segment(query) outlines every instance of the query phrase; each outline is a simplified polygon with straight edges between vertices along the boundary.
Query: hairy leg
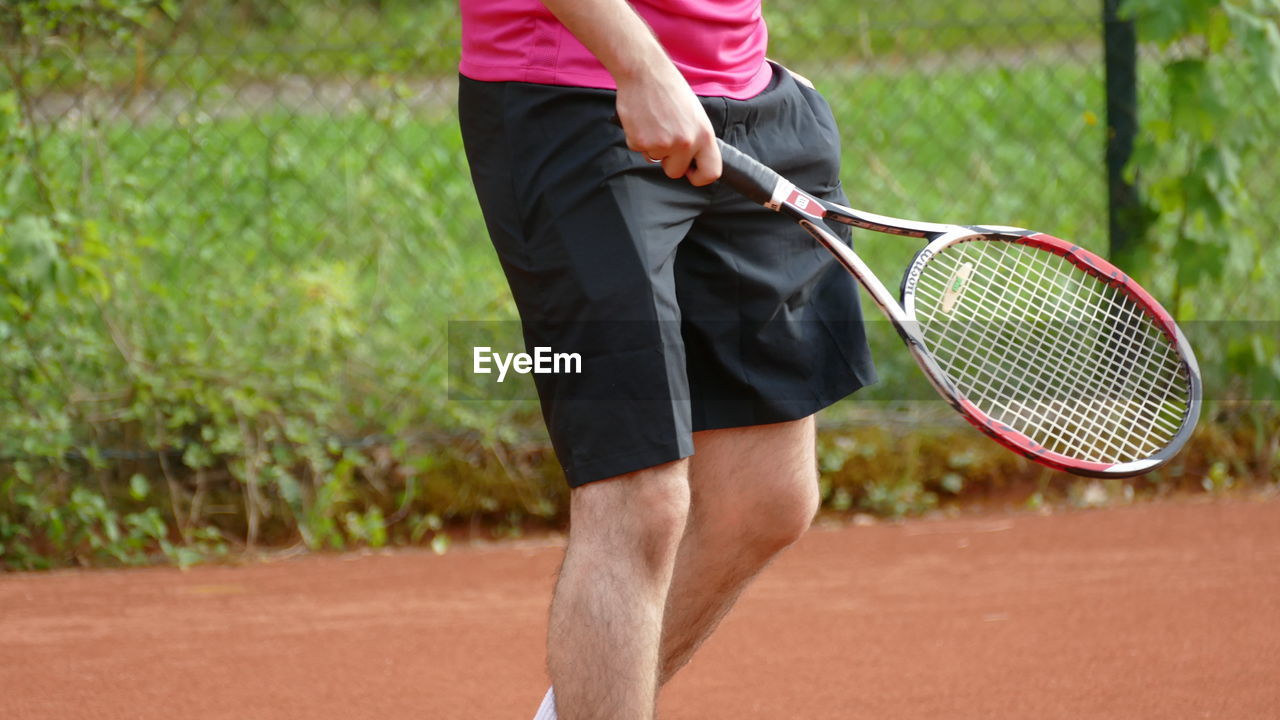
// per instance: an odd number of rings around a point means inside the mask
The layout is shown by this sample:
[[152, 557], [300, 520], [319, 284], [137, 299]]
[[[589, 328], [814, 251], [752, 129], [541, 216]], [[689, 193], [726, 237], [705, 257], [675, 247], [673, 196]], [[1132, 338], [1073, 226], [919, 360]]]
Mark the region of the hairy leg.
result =
[[684, 536], [679, 546], [663, 622], [659, 684], [664, 683], [685, 664], [723, 618], [753, 577], [779, 552], [799, 538], [809, 526], [818, 506], [814, 421], [811, 417], [787, 423], [702, 432], [695, 435], [696, 452], [691, 461], [689, 476], [691, 503]]
[[552, 603], [548, 641], [548, 666], [555, 692], [559, 720], [648, 720], [653, 717], [658, 677], [659, 647], [665, 602], [689, 506], [688, 463], [687, 459], [579, 487], [572, 493], [569, 540]]

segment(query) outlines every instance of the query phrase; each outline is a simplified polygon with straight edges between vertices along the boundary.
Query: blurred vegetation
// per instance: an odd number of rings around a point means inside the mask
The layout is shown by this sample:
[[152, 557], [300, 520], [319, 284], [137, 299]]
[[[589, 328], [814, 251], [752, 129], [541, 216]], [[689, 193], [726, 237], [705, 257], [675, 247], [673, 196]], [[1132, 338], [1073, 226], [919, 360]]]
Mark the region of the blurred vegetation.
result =
[[[0, 8], [0, 554], [7, 568], [169, 561], [184, 564], [247, 548], [298, 543], [317, 549], [422, 542], [442, 552], [460, 527], [500, 535], [561, 521], [566, 493], [534, 402], [461, 402], [449, 397], [447, 322], [514, 319], [514, 313], [474, 203], [451, 107], [458, 29], [454, 2], [19, 0]], [[1147, 140], [1134, 167], [1149, 197], [1151, 261], [1141, 274], [1189, 325], [1213, 400], [1192, 447], [1166, 469], [1125, 486], [1101, 485], [1040, 469], [1004, 451], [941, 410], [885, 323], [871, 324], [883, 382], [825, 414], [820, 450], [826, 508], [891, 516], [919, 513], [955, 502], [1033, 492], [1031, 505], [1200, 488], [1213, 492], [1278, 479], [1280, 350], [1276, 347], [1277, 228], [1264, 203], [1277, 179], [1269, 159], [1280, 137], [1261, 111], [1278, 92], [1260, 79], [1277, 68], [1274, 3], [1176, 0], [1133, 4], [1152, 44], [1143, 77]], [[842, 124], [846, 187], [857, 205], [900, 216], [1029, 225], [1097, 247], [1106, 244], [1098, 11], [1061, 0], [909, 0], [849, 6], [835, 0], [766, 0], [773, 53], [816, 79]], [[910, 244], [866, 235], [859, 250], [887, 277], [916, 251]], [[1232, 70], [1242, 52], [1251, 59], [1247, 72]]]
[[[199, 89], [214, 81], [255, 79], [272, 80], [294, 75], [346, 77], [386, 72], [402, 78], [449, 76], [456, 71], [460, 31], [456, 0], [355, 0], [341, 3], [310, 0], [126, 0], [114, 2], [18, 0], [6, 28], [8, 39], [21, 35], [34, 17], [42, 37], [53, 36], [75, 48], [75, 56], [51, 56], [41, 63], [33, 82], [43, 87], [70, 87], [87, 82], [82, 61], [92, 61], [94, 84], [126, 89], [138, 84], [180, 84]], [[1015, 46], [995, 44], [976, 33], [997, 24], [1023, 47], [1035, 41], [1058, 46], [1097, 42], [1096, 14], [1065, 0], [879, 0], [852, 5], [842, 0], [772, 0], [766, 4], [772, 54], [782, 58], [820, 57], [832, 64], [889, 56], [941, 58], [957, 51], [991, 52]], [[183, 58], [180, 64], [150, 63], [154, 55]], [[104, 18], [117, 24], [105, 29]]]

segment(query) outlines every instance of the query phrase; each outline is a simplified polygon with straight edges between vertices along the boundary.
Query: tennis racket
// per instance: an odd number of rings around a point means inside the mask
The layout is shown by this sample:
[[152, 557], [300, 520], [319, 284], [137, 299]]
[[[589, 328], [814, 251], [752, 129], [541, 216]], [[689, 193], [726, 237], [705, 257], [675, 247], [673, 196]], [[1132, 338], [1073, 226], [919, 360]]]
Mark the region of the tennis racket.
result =
[[[1146, 290], [1104, 259], [1076, 245], [1042, 233], [1005, 226], [962, 226], [903, 220], [856, 210], [813, 197], [749, 156], [720, 141], [724, 181], [750, 199], [796, 220], [858, 280], [896, 329], [933, 387], [968, 421], [1002, 445], [1048, 467], [1091, 477], [1124, 477], [1149, 472], [1166, 462], [1185, 444], [1197, 422], [1202, 399], [1201, 379], [1193, 351], [1170, 315]], [[926, 241], [905, 272], [897, 301], [859, 256], [825, 225], [830, 222]]]

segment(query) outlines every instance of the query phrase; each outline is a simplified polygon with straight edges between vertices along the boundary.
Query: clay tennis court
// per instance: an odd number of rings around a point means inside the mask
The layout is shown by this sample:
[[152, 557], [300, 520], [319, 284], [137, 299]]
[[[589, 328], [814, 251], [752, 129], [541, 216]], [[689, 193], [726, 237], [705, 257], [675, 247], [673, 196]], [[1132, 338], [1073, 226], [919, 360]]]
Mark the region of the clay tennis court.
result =
[[[1050, 515], [992, 514], [859, 527], [818, 527], [767, 571], [704, 650], [663, 695], [663, 718], [874, 718], [920, 719], [1065, 718], [1280, 718], [1280, 500], [1216, 501], [1181, 501]], [[454, 550], [443, 557], [419, 551], [303, 558], [242, 566], [10, 575], [0, 578], [0, 718], [453, 719], [530, 718], [546, 684], [541, 657], [547, 602], [560, 552], [556, 540]]]

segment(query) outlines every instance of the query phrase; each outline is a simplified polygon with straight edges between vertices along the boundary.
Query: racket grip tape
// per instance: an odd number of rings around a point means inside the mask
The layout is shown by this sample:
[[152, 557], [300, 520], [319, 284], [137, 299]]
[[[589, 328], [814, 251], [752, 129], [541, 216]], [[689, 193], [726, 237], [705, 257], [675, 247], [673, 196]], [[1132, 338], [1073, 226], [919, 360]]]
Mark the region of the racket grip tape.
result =
[[775, 190], [782, 178], [774, 171], [722, 140], [718, 140], [723, 165], [721, 179], [746, 197], [762, 205], [776, 209], [773, 200]]

